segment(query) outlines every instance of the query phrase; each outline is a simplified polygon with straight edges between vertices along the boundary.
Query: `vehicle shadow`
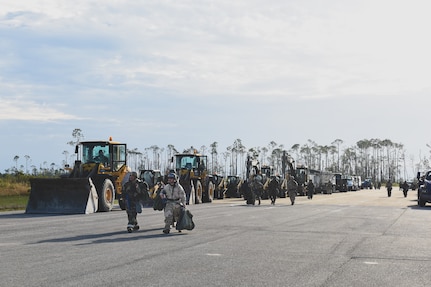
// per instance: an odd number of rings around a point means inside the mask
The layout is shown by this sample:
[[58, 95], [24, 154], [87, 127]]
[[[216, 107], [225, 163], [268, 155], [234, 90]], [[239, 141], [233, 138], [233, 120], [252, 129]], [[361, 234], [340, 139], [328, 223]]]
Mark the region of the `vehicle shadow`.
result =
[[[426, 205], [423, 207], [417, 205], [417, 203], [413, 205], [409, 205], [406, 207], [416, 210], [431, 210], [431, 205]], [[415, 200], [414, 202], [416, 202]]]

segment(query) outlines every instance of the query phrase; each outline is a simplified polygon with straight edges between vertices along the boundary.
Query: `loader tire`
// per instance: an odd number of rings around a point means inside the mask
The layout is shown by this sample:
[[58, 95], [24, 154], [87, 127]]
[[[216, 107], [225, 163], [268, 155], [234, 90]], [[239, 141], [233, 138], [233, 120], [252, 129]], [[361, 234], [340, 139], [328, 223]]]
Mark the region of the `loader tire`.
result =
[[102, 188], [99, 193], [99, 211], [107, 212], [112, 210], [114, 203], [115, 195], [115, 191], [114, 186], [111, 180], [109, 179], [105, 179]]
[[198, 181], [196, 181], [196, 185], [192, 187], [193, 199], [193, 204], [198, 204], [202, 203], [202, 194], [203, 188], [201, 183], [198, 179]]
[[212, 182], [208, 182], [208, 184], [206, 186], [206, 190], [203, 195], [202, 202], [209, 203], [211, 203], [213, 201], [214, 197], [214, 192], [215, 186]]
[[209, 201], [207, 202], [212, 202], [215, 197], [215, 193], [214, 195], [215, 190], [215, 186], [211, 181], [208, 185], [207, 193], [208, 195], [208, 199]]

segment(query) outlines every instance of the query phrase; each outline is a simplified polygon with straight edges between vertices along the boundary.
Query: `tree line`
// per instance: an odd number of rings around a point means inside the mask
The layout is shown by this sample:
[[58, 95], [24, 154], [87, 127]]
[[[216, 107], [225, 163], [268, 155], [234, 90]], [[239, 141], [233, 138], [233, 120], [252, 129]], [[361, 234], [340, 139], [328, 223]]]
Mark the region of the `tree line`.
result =
[[[403, 144], [393, 142], [388, 139], [364, 139], [359, 141], [353, 146], [343, 147], [343, 140], [336, 139], [328, 145], [321, 145], [310, 139], [305, 144], [295, 144], [289, 148], [270, 140], [267, 146], [248, 147], [244, 146], [241, 139], [236, 139], [233, 144], [220, 151], [218, 142], [212, 142], [208, 147], [204, 145], [198, 148], [192, 146], [181, 151], [182, 153], [195, 152], [208, 156], [208, 168], [210, 172], [225, 175], [238, 175], [245, 178], [247, 157], [258, 161], [262, 165], [273, 166], [275, 172], [281, 174], [283, 153], [287, 153], [296, 165], [304, 165], [311, 169], [351, 175], [358, 175], [364, 178], [370, 178], [376, 182], [390, 179], [394, 181], [409, 180], [408, 175], [416, 174], [416, 172], [429, 167], [429, 160], [425, 157], [416, 162], [413, 156], [408, 157], [404, 148]], [[164, 172], [171, 167], [171, 160], [174, 155], [180, 153], [172, 143], [163, 148], [155, 145], [147, 147], [142, 150], [135, 148], [127, 150], [128, 165], [134, 170], [147, 169], [157, 169]], [[12, 173], [20, 172], [30, 174], [56, 174], [64, 172], [63, 167], [74, 160], [69, 158], [69, 151], [63, 151], [64, 159], [60, 166], [52, 162], [49, 166], [46, 162], [38, 169], [33, 165], [29, 165], [30, 157], [25, 155], [25, 165], [18, 166], [19, 156], [14, 156], [15, 166], [5, 172]], [[67, 143], [74, 147], [85, 137], [80, 129], [75, 129], [72, 133], [73, 140]]]

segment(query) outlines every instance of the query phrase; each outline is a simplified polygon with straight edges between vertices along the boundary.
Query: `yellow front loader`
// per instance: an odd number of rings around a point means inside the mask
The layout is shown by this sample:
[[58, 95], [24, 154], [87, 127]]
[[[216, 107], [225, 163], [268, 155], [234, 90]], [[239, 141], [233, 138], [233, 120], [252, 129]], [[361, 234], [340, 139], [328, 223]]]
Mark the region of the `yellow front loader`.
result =
[[183, 153], [174, 155], [172, 159], [173, 166], [179, 178], [179, 182], [183, 187], [186, 193], [186, 204], [197, 204], [201, 203], [212, 202], [214, 195], [215, 184], [209, 178], [207, 167], [207, 156], [199, 154], [195, 151], [194, 153]]
[[38, 178], [31, 180], [31, 188], [29, 200], [25, 213], [55, 213], [64, 214], [91, 213], [99, 211], [108, 211], [112, 210], [114, 204], [114, 200], [118, 198], [120, 206], [123, 210], [125, 206], [121, 199], [122, 186], [130, 170], [126, 161], [126, 153], [127, 149], [125, 144], [110, 140], [108, 141], [92, 141], [80, 142], [76, 148], [77, 159], [73, 168], [70, 173], [59, 178]]

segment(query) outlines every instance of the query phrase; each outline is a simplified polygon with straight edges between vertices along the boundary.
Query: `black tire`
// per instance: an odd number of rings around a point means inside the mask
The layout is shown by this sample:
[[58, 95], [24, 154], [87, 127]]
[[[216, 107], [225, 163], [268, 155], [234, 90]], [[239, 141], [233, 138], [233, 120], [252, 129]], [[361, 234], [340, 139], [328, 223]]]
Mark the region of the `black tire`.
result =
[[98, 211], [107, 212], [112, 210], [114, 203], [115, 195], [115, 191], [114, 186], [111, 180], [110, 179], [106, 179], [103, 183], [102, 188], [98, 193], [99, 199], [99, 206]]

